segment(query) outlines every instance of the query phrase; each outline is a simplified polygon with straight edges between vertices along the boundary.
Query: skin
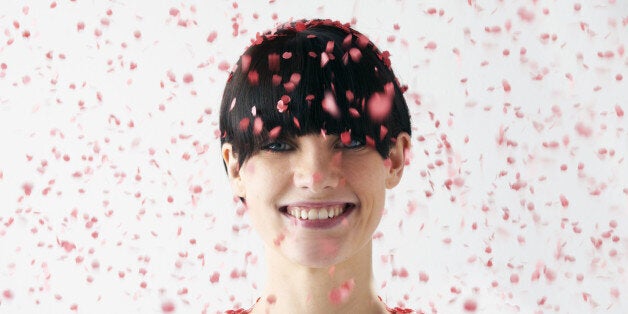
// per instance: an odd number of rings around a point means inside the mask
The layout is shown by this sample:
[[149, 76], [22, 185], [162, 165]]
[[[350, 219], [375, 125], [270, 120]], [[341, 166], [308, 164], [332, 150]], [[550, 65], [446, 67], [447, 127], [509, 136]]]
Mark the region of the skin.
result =
[[[336, 136], [306, 135], [273, 145], [254, 154], [240, 168], [229, 142], [222, 145], [222, 155], [227, 167], [230, 183], [235, 194], [246, 199], [246, 204], [252, 225], [265, 243], [266, 272], [267, 276], [261, 299], [254, 305], [252, 313], [387, 313], [385, 305], [378, 299], [374, 288], [372, 272], [372, 236], [381, 219], [384, 208], [386, 190], [395, 187], [401, 179], [405, 163], [404, 153], [410, 149], [410, 136], [406, 133], [401, 133], [391, 148], [389, 157], [384, 160], [373, 148], [357, 145], [354, 141], [348, 146], [343, 145]], [[354, 203], [357, 207], [338, 226], [328, 229], [311, 229], [300, 226], [280, 212], [279, 207], [298, 202], [324, 202], [335, 201]], [[333, 292], [343, 294], [339, 299], [334, 297]]]

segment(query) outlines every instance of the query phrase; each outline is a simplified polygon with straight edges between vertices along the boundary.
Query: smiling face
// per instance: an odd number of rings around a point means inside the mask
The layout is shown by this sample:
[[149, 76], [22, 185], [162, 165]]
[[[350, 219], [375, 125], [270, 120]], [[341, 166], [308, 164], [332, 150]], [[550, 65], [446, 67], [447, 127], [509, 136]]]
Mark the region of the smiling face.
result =
[[245, 199], [254, 229], [260, 234], [268, 249], [275, 250], [288, 259], [302, 265], [312, 267], [328, 267], [347, 259], [369, 242], [382, 216], [385, 203], [385, 190], [396, 185], [401, 176], [404, 163], [403, 153], [409, 146], [409, 135], [402, 133], [391, 150], [391, 158], [384, 160], [374, 149], [359, 142], [351, 141], [345, 145], [334, 135], [308, 135], [270, 143], [246, 160], [240, 169], [229, 143], [223, 145], [223, 157], [227, 165], [232, 186], [237, 195]]
[[409, 148], [411, 129], [409, 111], [400, 85], [390, 66], [389, 54], [381, 51], [363, 35], [346, 24], [327, 20], [303, 20], [287, 23], [256, 37], [237, 62], [226, 83], [220, 110], [220, 126], [222, 153], [235, 194], [245, 200], [253, 226], [270, 249], [289, 260], [312, 267], [326, 267], [347, 259], [366, 246], [379, 222], [384, 208], [385, 190], [396, 185], [400, 178], [404, 164], [404, 150]]

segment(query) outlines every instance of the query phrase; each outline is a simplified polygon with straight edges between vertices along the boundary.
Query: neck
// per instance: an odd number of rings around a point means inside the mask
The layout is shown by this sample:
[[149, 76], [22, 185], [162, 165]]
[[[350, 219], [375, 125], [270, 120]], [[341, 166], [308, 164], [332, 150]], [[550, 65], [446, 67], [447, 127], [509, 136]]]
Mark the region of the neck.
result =
[[273, 250], [266, 250], [267, 271], [268, 275], [262, 296], [253, 308], [252, 313], [302, 313], [306, 314], [331, 313], [386, 313], [386, 307], [378, 298], [374, 288], [372, 272], [372, 244], [370, 240], [360, 251], [349, 259], [327, 268], [314, 268], [296, 264]]

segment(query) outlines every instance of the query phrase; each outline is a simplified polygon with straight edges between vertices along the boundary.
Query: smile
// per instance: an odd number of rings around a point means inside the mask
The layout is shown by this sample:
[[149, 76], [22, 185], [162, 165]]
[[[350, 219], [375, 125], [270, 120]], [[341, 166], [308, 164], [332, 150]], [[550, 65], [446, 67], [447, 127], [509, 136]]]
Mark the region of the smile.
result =
[[303, 227], [312, 228], [329, 228], [339, 224], [349, 215], [356, 206], [354, 203], [337, 203], [335, 204], [299, 204], [284, 206], [280, 207], [280, 211], [294, 223]]
[[344, 212], [345, 205], [334, 205], [336, 206], [331, 206], [319, 208], [312, 208], [296, 206], [295, 207], [287, 208], [287, 213], [297, 218], [304, 219], [314, 220], [319, 219], [325, 219], [332, 218], [338, 216]]

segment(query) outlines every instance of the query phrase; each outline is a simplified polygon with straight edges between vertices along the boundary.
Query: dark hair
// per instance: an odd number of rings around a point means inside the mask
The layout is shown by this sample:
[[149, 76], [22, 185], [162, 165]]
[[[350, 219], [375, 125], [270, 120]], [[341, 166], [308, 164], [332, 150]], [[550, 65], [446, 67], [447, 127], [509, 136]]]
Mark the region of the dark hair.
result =
[[389, 52], [380, 52], [368, 38], [343, 23], [327, 20], [301, 20], [287, 23], [256, 37], [238, 61], [225, 86], [220, 113], [221, 143], [231, 142], [240, 166], [270, 139], [319, 133], [342, 135], [343, 140], [354, 139], [362, 141], [376, 149], [383, 158], [387, 158], [390, 146], [400, 132], [411, 134], [410, 119], [406, 102], [402, 94], [406, 89], [400, 86], [390, 66]]

